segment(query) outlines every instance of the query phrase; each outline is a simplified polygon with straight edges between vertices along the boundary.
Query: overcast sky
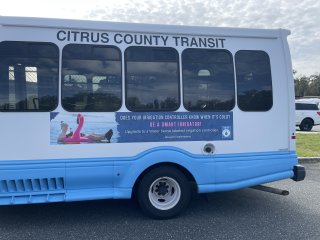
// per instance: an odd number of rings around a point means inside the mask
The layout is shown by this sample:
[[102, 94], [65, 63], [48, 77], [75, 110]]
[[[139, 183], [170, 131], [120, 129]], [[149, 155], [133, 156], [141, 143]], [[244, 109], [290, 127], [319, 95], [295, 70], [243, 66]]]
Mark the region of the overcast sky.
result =
[[320, 73], [320, 1], [316, 0], [236, 0], [232, 1], [224, 0], [110, 0], [27, 0], [1, 0], [0, 7], [0, 15], [7, 16], [45, 17], [54, 18], [83, 19], [128, 22], [151, 23], [227, 27], [264, 28], [283, 28], [291, 30], [289, 41], [294, 69], [298, 70], [298, 75], [310, 75], [316, 73]]

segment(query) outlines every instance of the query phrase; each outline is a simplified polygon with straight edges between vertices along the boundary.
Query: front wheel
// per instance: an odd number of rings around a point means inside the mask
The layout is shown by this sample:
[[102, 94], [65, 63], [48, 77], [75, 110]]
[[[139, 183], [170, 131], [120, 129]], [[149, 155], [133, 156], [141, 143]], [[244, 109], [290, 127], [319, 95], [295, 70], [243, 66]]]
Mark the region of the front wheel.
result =
[[137, 195], [140, 206], [144, 213], [153, 218], [158, 219], [166, 219], [171, 218], [176, 216], [180, 213], [187, 207], [190, 200], [191, 192], [190, 184], [184, 174], [176, 168], [168, 166], [163, 166], [152, 170], [144, 175], [141, 181], [139, 186]]

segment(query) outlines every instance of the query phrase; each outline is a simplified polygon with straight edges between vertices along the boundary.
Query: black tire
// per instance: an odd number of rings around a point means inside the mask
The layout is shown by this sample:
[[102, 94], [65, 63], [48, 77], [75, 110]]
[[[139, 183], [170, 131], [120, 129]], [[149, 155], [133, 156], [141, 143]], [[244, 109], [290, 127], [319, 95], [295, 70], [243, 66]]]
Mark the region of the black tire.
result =
[[299, 126], [300, 130], [303, 131], [311, 131], [314, 125], [314, 123], [312, 119], [307, 118], [303, 120]]
[[151, 170], [145, 174], [142, 178], [138, 187], [137, 194], [137, 198], [140, 206], [143, 212], [150, 217], [156, 219], [167, 219], [172, 218], [176, 216], [186, 209], [190, 201], [191, 195], [191, 189], [189, 181], [183, 173], [177, 169], [173, 167], [169, 166], [162, 166]]

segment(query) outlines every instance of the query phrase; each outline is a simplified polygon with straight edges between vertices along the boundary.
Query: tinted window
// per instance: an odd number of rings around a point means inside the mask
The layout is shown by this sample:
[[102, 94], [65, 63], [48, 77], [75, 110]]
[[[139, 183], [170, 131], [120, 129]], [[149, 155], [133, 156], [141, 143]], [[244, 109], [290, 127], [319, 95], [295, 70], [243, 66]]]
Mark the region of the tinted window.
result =
[[232, 55], [228, 51], [222, 50], [192, 49], [188, 49], [182, 52], [183, 85], [183, 96], [185, 108], [190, 111], [230, 111], [235, 106], [235, 87]]
[[296, 110], [319, 110], [317, 105], [316, 104], [302, 103], [297, 103], [295, 104], [296, 106]]
[[50, 111], [56, 109], [58, 102], [58, 84], [59, 50], [53, 43], [29, 42], [11, 42], [8, 41], [0, 43], [0, 111]]
[[272, 87], [271, 72], [269, 56], [265, 52], [261, 51], [251, 51], [243, 50], [237, 52], [235, 56], [236, 71], [238, 96], [237, 96], [239, 108], [244, 111], [267, 111], [271, 108], [273, 104], [272, 93]]
[[108, 46], [90, 45], [70, 44], [63, 49], [62, 70], [62, 106], [68, 111], [74, 112], [77, 111], [117, 111], [121, 106], [121, 53], [117, 48]]
[[126, 71], [126, 104], [128, 109], [132, 111], [172, 111], [177, 109], [180, 105], [179, 96], [179, 78], [178, 55], [175, 49], [169, 48], [143, 47], [130, 47], [125, 51]]

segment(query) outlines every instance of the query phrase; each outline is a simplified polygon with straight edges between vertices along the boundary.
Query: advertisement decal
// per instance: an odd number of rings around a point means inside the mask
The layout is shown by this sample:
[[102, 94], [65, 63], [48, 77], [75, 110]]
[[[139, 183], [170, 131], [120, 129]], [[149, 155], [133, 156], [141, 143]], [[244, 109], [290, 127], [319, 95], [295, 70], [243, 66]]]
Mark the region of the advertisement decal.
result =
[[216, 112], [212, 113], [194, 112], [127, 112], [105, 113], [62, 113], [52, 112], [50, 118], [50, 127], [51, 125], [50, 140], [50, 144], [69, 144], [92, 143], [114, 143], [143, 142], [157, 142], [180, 141], [202, 141], [233, 140], [233, 116], [232, 112]]

